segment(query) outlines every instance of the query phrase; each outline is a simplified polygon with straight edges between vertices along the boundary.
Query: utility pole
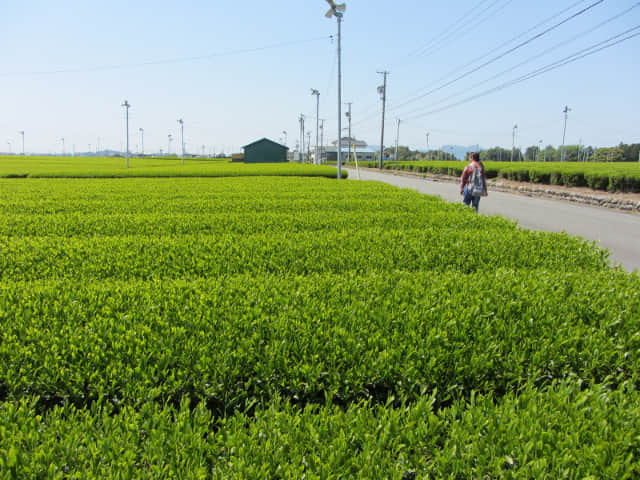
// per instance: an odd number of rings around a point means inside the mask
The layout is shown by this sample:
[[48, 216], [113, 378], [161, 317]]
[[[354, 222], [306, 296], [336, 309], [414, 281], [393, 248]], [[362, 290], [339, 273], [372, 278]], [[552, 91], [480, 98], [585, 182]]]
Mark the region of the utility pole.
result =
[[384, 142], [384, 126], [385, 114], [386, 94], [387, 80], [387, 76], [389, 72], [385, 70], [381, 72], [380, 71], [376, 72], [383, 75], [383, 86], [378, 87], [378, 91], [382, 98], [382, 113], [381, 136], [381, 141], [379, 163], [379, 169], [383, 168]]
[[181, 133], [181, 149], [182, 165], [184, 165], [184, 123], [182, 118], [181, 118], [177, 120], [180, 125]]
[[304, 116], [305, 115], [301, 114], [299, 119], [300, 125], [300, 146], [299, 150], [300, 156], [300, 162], [304, 164]]
[[144, 156], [144, 129], [140, 127], [139, 130], [141, 134], [141, 155]]
[[[324, 150], [324, 123], [325, 119], [320, 119], [320, 146], [321, 152], [325, 151]], [[322, 153], [321, 154], [320, 159], [320, 163], [322, 163]]]
[[125, 107], [126, 113], [126, 156], [127, 168], [129, 168], [129, 109], [131, 105], [130, 105], [126, 99], [125, 100], [124, 102], [121, 106]]
[[564, 115], [564, 119], [563, 138], [562, 143], [561, 158], [561, 162], [565, 162], [565, 143], [566, 127], [568, 116], [568, 112], [572, 110], [567, 106], [566, 105], [563, 111]]
[[306, 133], [307, 137], [307, 141], [306, 145], [307, 149], [307, 157], [309, 162], [311, 162], [310, 144], [311, 136], [311, 132], [309, 131], [307, 132]]
[[24, 139], [24, 131], [19, 131], [20, 136], [21, 134], [22, 140], [22, 155], [24, 158], [25, 154]]
[[348, 142], [348, 156], [347, 162], [349, 163], [351, 162], [352, 140], [352, 134], [351, 127], [352, 123], [351, 108], [352, 102], [346, 102], [347, 106], [348, 104], [349, 109], [346, 113], [347, 118], [349, 123], [348, 132], [349, 141]]
[[398, 117], [397, 122], [397, 130], [396, 134], [395, 151], [395, 160], [397, 163], [398, 159], [398, 150], [399, 134], [399, 130], [401, 121]]
[[512, 135], [512, 145], [511, 160], [509, 161], [513, 162], [513, 160], [515, 149], [515, 141], [517, 126], [517, 124], [513, 126]]
[[539, 162], [540, 160], [539, 158], [543, 141], [544, 140], [539, 140], [539, 143], [538, 150], [536, 158], [536, 162]]
[[428, 160], [431, 160], [431, 157], [429, 147], [429, 137], [430, 133], [428, 131], [426, 134], [427, 150], [427, 154]]
[[170, 134], [168, 134], [168, 143], [167, 156], [170, 156], [170, 149], [171, 143], [173, 139], [172, 135]]
[[65, 154], [65, 144], [64, 137], [61, 138], [62, 148], [62, 156], [66, 155]]
[[319, 102], [320, 92], [316, 89], [311, 89], [311, 94], [316, 96], [316, 140], [315, 153], [314, 164], [319, 165], [318, 154], [319, 129]]
[[287, 132], [283, 130], [282, 132], [284, 136], [284, 145], [287, 146]]

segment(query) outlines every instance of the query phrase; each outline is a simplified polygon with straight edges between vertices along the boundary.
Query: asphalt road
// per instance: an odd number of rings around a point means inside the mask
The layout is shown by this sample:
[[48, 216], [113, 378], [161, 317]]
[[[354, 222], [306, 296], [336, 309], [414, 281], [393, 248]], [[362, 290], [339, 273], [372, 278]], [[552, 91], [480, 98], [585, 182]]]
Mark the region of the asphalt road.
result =
[[[609, 250], [611, 263], [615, 265], [619, 264], [628, 271], [640, 270], [640, 215], [618, 212], [613, 210], [580, 205], [562, 201], [536, 198], [501, 192], [490, 192], [489, 196], [481, 199], [479, 210], [481, 214], [492, 215], [500, 215], [517, 221], [520, 226], [534, 230], [564, 232], [597, 242], [601, 247]], [[380, 181], [404, 188], [410, 188], [425, 194], [437, 195], [450, 202], [462, 202], [458, 184], [442, 182], [436, 182], [423, 179], [366, 170], [360, 170], [360, 179]], [[354, 169], [349, 169], [349, 179], [358, 180], [358, 175]]]

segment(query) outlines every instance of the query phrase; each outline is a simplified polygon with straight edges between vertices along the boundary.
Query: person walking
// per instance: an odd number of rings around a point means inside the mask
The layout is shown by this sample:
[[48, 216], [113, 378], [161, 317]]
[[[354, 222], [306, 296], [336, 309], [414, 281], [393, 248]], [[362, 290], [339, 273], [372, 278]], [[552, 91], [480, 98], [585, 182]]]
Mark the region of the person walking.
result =
[[472, 206], [477, 213], [481, 196], [487, 196], [486, 179], [486, 175], [483, 163], [480, 160], [479, 153], [473, 152], [469, 154], [470, 163], [465, 168], [461, 177], [460, 193], [463, 197], [463, 203], [468, 206]]

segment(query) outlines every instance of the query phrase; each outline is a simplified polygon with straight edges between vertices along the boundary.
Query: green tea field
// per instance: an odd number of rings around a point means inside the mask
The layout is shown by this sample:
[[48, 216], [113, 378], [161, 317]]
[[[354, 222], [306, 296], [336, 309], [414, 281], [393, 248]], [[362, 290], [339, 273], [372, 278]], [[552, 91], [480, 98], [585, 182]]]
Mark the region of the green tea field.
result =
[[[587, 187], [597, 190], [602, 190], [614, 192], [640, 192], [640, 163], [635, 162], [504, 162], [488, 161], [484, 163], [488, 178], [504, 178], [512, 180], [572, 187]], [[460, 177], [467, 162], [445, 161], [412, 161], [410, 162], [388, 162], [384, 164], [384, 169], [393, 169], [450, 175], [456, 177]], [[365, 162], [364, 166], [375, 168], [378, 166], [377, 162]]]
[[[335, 169], [299, 165], [257, 166], [213, 163], [189, 165], [175, 177], [177, 166], [146, 164], [134, 178], [107, 162], [90, 174], [72, 162], [68, 167], [3, 165], [0, 174], [0, 184], [0, 479], [138, 478], [143, 479], [296, 479], [638, 478], [640, 470], [640, 276], [608, 266], [607, 253], [588, 242], [562, 234], [527, 231], [500, 217], [479, 216], [466, 207], [379, 183], [335, 180]], [[41, 176], [110, 178], [31, 178]]]

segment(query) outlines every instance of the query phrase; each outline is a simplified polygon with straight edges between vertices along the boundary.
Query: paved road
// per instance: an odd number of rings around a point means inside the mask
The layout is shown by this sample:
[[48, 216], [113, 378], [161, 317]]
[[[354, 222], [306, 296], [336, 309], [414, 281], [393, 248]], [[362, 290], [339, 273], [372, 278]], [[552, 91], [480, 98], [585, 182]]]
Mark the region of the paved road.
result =
[[[613, 264], [620, 264], [628, 271], [640, 270], [640, 215], [619, 212], [607, 209], [585, 206], [562, 201], [534, 198], [508, 193], [490, 191], [488, 197], [482, 199], [480, 205], [480, 214], [499, 215], [516, 220], [523, 227], [535, 230], [565, 232], [598, 242], [600, 246], [609, 250]], [[360, 170], [360, 179], [381, 181], [400, 187], [413, 189], [426, 194], [438, 195], [447, 201], [460, 202], [459, 185], [453, 183], [437, 182], [417, 178], [365, 170]], [[355, 169], [349, 169], [349, 179], [359, 179]]]

